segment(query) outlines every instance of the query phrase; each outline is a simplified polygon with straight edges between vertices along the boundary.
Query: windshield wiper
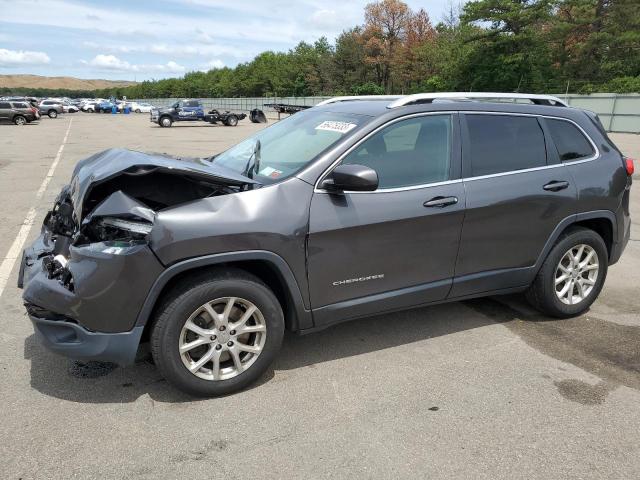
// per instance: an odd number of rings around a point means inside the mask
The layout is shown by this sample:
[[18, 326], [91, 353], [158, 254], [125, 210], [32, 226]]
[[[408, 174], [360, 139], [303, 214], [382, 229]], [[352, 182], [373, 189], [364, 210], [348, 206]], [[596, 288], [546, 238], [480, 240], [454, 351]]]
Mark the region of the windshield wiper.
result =
[[243, 175], [249, 178], [253, 179], [254, 173], [258, 173], [259, 169], [260, 162], [261, 148], [261, 143], [259, 139], [256, 139], [254, 146], [254, 150], [248, 160], [244, 170]]

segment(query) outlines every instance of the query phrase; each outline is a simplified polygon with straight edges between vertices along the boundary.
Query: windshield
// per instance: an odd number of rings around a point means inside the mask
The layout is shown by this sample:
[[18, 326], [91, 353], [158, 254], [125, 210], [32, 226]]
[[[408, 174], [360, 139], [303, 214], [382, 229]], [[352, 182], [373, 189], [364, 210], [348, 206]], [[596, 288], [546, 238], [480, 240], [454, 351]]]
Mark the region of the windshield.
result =
[[[371, 117], [352, 114], [325, 112], [318, 113], [310, 110], [297, 113], [259, 132], [214, 158], [213, 162], [242, 174], [250, 176], [263, 184], [274, 183], [292, 175], [306, 166], [316, 157], [336, 143], [348, 133], [362, 126], [369, 121]], [[258, 162], [256, 162], [256, 150], [258, 151]], [[259, 165], [256, 173], [255, 164]]]

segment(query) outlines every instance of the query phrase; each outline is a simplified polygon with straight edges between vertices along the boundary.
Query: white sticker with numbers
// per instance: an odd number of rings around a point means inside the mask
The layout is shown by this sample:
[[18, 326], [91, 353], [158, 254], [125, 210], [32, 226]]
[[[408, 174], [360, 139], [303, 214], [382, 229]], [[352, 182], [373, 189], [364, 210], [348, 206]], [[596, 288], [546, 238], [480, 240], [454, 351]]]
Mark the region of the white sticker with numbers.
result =
[[337, 132], [343, 134], [348, 132], [357, 126], [356, 124], [346, 122], [334, 121], [325, 121], [314, 128], [317, 130], [321, 130]]

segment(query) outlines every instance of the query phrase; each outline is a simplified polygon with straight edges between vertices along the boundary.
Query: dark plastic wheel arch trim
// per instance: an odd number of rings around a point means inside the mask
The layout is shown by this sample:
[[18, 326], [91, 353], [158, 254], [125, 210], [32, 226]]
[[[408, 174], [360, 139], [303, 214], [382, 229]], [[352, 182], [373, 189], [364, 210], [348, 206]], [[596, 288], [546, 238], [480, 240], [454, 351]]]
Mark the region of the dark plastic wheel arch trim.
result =
[[188, 259], [172, 265], [165, 270], [156, 280], [149, 292], [134, 325], [141, 326], [146, 324], [163, 289], [173, 277], [181, 273], [205, 266], [214, 266], [219, 264], [246, 261], [265, 261], [270, 263], [277, 269], [285, 283], [292, 302], [296, 318], [292, 319], [293, 330], [307, 329], [313, 326], [312, 313], [306, 309], [300, 289], [293, 273], [288, 264], [278, 255], [270, 251], [254, 250], [210, 255]]

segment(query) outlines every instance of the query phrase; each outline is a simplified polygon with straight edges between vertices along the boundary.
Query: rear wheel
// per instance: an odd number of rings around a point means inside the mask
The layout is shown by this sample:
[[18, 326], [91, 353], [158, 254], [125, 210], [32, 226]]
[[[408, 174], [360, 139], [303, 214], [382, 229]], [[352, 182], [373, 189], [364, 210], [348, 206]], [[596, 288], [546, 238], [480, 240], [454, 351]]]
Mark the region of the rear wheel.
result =
[[139, 109], [135, 109], [135, 113], [141, 113], [141, 110]]
[[160, 123], [161, 127], [166, 128], [171, 127], [172, 123], [172, 121], [170, 117], [165, 117], [167, 116], [160, 118]]
[[21, 126], [26, 124], [27, 122], [26, 118], [25, 117], [21, 115], [16, 115], [18, 116], [15, 116], [13, 121], [15, 125], [19, 125]]
[[527, 293], [527, 298], [532, 305], [548, 315], [560, 318], [565, 318], [579, 315], [588, 309], [598, 296], [603, 286], [608, 268], [608, 252], [603, 240], [597, 233], [591, 230], [579, 228], [571, 230], [562, 236], [552, 249]]
[[57, 118], [58, 114], [58, 112], [57, 111], [52, 109], [48, 111], [48, 116], [51, 118]]
[[90, 113], [93, 113], [94, 111], [94, 109], [92, 108], [88, 108], [86, 111]]
[[240, 270], [229, 270], [193, 279], [167, 298], [159, 310], [151, 334], [151, 347], [154, 360], [162, 375], [177, 388], [194, 395], [209, 396], [227, 394], [243, 388], [256, 380], [264, 373], [279, 351], [284, 331], [284, 321], [281, 306], [270, 289], [258, 279]]
[[237, 126], [238, 122], [238, 118], [236, 115], [230, 114], [225, 121], [225, 124], [228, 126]]

